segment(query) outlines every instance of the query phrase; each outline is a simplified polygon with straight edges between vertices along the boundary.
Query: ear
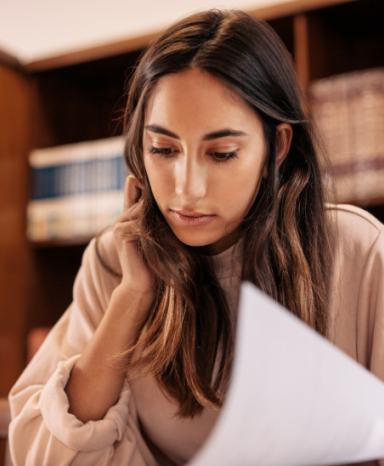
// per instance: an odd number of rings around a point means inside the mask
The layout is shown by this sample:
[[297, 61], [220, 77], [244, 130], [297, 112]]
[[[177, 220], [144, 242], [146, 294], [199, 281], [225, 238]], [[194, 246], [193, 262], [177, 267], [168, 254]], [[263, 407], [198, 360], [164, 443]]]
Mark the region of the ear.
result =
[[[291, 144], [293, 135], [293, 130], [291, 125], [287, 123], [282, 123], [276, 127], [277, 151], [277, 166], [279, 167], [284, 160], [288, 153], [290, 149]], [[267, 179], [267, 169], [265, 168], [263, 173], [263, 177]]]
[[287, 123], [282, 123], [276, 127], [277, 149], [277, 164], [279, 168], [281, 164], [284, 160], [289, 152], [292, 140], [293, 134], [293, 130], [291, 125]]

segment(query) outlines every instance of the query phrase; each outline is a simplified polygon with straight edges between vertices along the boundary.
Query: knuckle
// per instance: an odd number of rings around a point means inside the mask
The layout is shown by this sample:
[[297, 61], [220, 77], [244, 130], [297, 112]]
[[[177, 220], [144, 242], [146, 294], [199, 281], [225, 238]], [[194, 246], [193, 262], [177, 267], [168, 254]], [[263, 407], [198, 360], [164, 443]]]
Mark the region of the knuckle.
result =
[[114, 225], [113, 232], [114, 238], [120, 242], [130, 242], [134, 239], [134, 235], [132, 235], [132, 223], [130, 222], [119, 222]]
[[120, 237], [122, 235], [123, 231], [123, 226], [121, 222], [115, 224], [113, 229], [113, 233], [115, 237]]

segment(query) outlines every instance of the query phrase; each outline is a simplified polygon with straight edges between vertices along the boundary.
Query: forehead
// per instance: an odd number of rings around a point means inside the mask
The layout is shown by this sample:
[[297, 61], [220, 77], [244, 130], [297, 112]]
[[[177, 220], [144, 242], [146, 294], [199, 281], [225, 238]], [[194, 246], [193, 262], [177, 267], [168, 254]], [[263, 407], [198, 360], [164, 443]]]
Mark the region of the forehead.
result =
[[205, 133], [210, 130], [214, 131], [220, 128], [233, 127], [237, 129], [251, 129], [252, 125], [260, 124], [259, 118], [255, 113], [234, 90], [230, 88], [220, 80], [207, 72], [197, 68], [193, 68], [179, 73], [166, 75], [159, 80], [151, 94], [145, 110], [145, 124], [161, 124], [176, 131], [176, 126], [181, 131], [188, 131], [193, 126], [194, 131], [200, 130]]

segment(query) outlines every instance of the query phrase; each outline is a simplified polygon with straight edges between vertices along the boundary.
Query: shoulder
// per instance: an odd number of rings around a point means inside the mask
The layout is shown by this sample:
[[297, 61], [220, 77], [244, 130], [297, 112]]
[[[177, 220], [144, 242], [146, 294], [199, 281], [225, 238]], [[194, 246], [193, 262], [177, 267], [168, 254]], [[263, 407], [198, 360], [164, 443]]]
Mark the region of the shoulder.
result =
[[332, 260], [333, 264], [333, 273], [330, 284], [330, 293], [329, 312], [331, 317], [329, 335], [330, 339], [341, 349], [384, 380], [382, 365], [383, 344], [382, 340], [384, 319], [383, 320], [384, 304], [383, 284], [384, 274], [384, 225], [369, 213], [360, 208], [348, 205], [329, 205], [327, 211], [335, 246]]
[[338, 221], [344, 223], [353, 224], [357, 227], [365, 229], [372, 229], [373, 231], [380, 232], [384, 227], [383, 223], [382, 223], [375, 217], [363, 209], [359, 207], [351, 205], [343, 204], [326, 204], [326, 211], [329, 215], [329, 216], [334, 218], [337, 217]]
[[339, 204], [340, 205], [327, 204], [326, 208], [327, 216], [331, 230], [340, 248], [344, 250], [352, 250], [356, 253], [367, 254], [376, 243], [384, 241], [384, 226], [379, 220], [369, 213], [361, 208], [355, 206]]

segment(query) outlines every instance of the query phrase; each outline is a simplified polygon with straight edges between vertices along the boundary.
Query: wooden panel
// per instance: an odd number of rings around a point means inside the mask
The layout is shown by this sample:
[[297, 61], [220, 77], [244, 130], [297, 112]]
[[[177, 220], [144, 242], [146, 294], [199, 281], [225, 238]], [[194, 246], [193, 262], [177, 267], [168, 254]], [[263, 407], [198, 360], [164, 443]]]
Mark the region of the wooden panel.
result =
[[297, 74], [302, 86], [303, 90], [307, 90], [309, 84], [310, 74], [309, 64], [308, 21], [306, 14], [300, 14], [294, 17], [294, 59], [296, 67]]
[[38, 73], [34, 76], [35, 95], [34, 118], [35, 122], [33, 147], [45, 147], [101, 138], [121, 134], [122, 128], [118, 121], [125, 104], [124, 89], [126, 77], [130, 74], [141, 52], [137, 52], [121, 55], [101, 60]]
[[29, 277], [29, 286], [28, 293], [29, 297], [27, 309], [26, 330], [36, 327], [49, 327], [54, 325], [72, 301], [72, 294], [74, 280], [81, 264], [82, 255], [86, 245], [67, 246], [37, 249], [33, 250], [31, 254], [31, 273]]
[[282, 18], [274, 19], [267, 22], [275, 30], [282, 40], [288, 51], [293, 57], [294, 53], [294, 40], [293, 21], [292, 17], [286, 17]]
[[310, 65], [310, 79], [317, 79], [336, 74], [375, 67], [384, 66], [384, 29], [383, 25], [384, 11], [384, 2], [380, 0], [361, 0], [347, 5], [341, 5], [308, 13], [309, 29]]
[[26, 299], [25, 287], [26, 283], [26, 273], [28, 265], [28, 248], [25, 236], [26, 221], [25, 216], [28, 193], [28, 176], [27, 155], [29, 151], [29, 118], [28, 83], [26, 78], [11, 68], [0, 66], [0, 220], [0, 374], [0, 396], [6, 396], [9, 390], [22, 370], [24, 363], [24, 343]]
[[0, 466], [4, 466], [5, 453], [6, 449], [6, 440], [4, 439], [0, 439]]

